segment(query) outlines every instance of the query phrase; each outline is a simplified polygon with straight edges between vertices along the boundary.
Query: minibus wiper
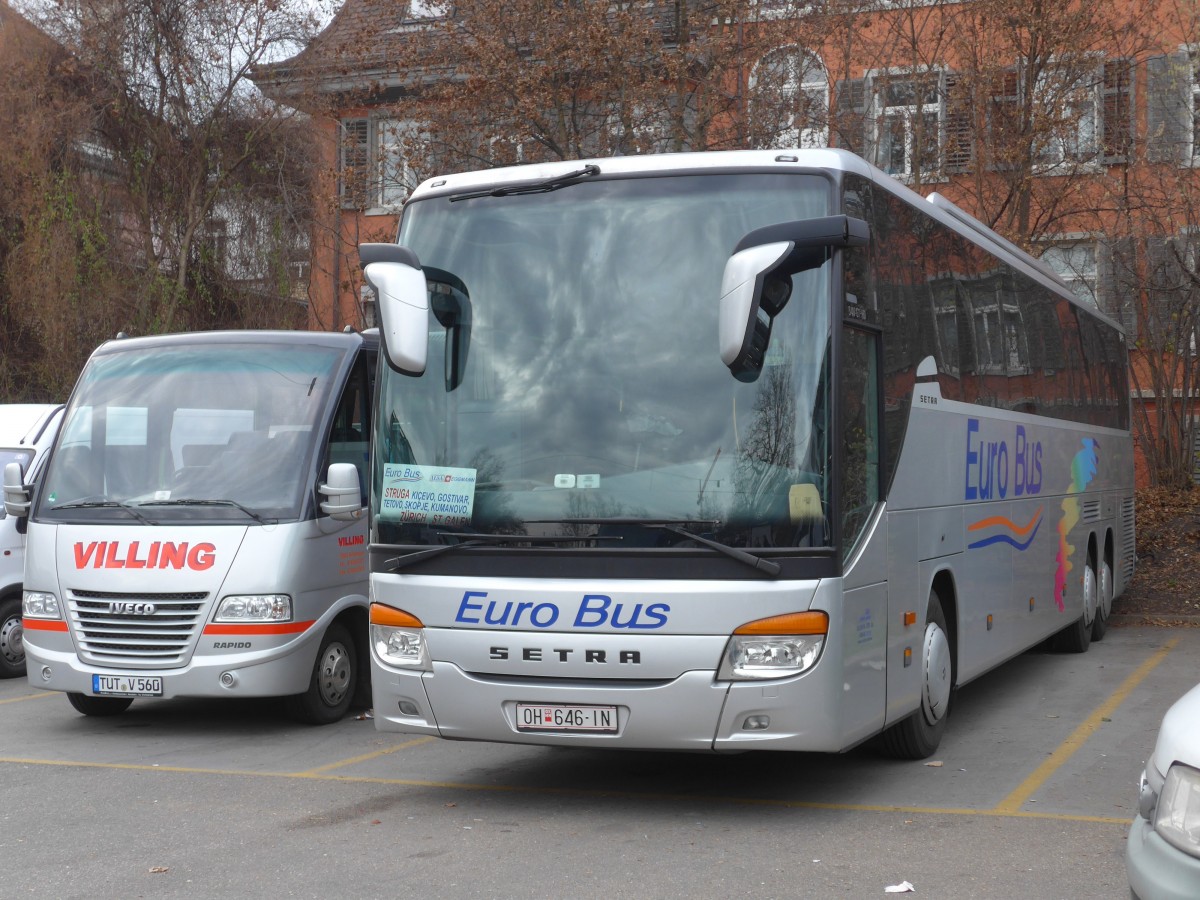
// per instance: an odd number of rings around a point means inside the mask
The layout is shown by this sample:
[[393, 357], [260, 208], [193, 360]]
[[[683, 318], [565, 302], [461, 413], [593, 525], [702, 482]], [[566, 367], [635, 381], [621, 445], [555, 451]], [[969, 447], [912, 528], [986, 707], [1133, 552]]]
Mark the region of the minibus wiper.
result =
[[595, 165], [587, 165], [582, 169], [539, 181], [516, 182], [511, 184], [475, 191], [452, 194], [449, 198], [451, 202], [488, 197], [502, 197], [511, 195], [550, 192], [577, 183], [583, 179], [600, 174], [600, 168]]
[[416, 551], [384, 561], [383, 565], [393, 571], [397, 571], [427, 559], [441, 555], [450, 551], [481, 546], [520, 543], [565, 543], [585, 541], [619, 541], [623, 539], [618, 536], [572, 536], [568, 535], [546, 536], [515, 535], [509, 534], [481, 534], [450, 532], [440, 532], [438, 537], [456, 537], [465, 539], [458, 543], [439, 545]]
[[143, 501], [139, 506], [216, 506], [236, 508], [247, 516], [262, 524], [267, 524], [267, 519], [259, 514], [236, 501], [224, 499], [177, 498], [179, 499]]
[[72, 509], [119, 508], [129, 513], [145, 525], [156, 525], [153, 521], [141, 514], [132, 505], [118, 501], [108, 500], [104, 501], [81, 501], [64, 504], [52, 507], [54, 511]]
[[628, 517], [596, 517], [594, 518], [574, 518], [559, 520], [528, 520], [529, 524], [560, 524], [631, 525], [662, 530], [681, 536], [767, 574], [775, 577], [781, 572], [781, 566], [774, 561], [756, 556], [743, 550], [687, 531], [683, 526], [694, 525], [716, 526], [719, 520], [659, 519]]

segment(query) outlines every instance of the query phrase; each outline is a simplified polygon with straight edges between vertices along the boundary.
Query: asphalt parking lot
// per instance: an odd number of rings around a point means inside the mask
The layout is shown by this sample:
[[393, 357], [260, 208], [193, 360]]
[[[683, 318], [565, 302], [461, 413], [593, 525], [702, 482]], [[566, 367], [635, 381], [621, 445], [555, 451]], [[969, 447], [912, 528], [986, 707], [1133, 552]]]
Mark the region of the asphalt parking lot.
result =
[[77, 715], [62, 695], [39, 691], [23, 681], [0, 681], [0, 898], [263, 897], [885, 897], [885, 888], [908, 881], [921, 898], [1126, 898], [1123, 842], [1136, 806], [1136, 781], [1167, 707], [1200, 679], [1200, 629], [1122, 627], [1081, 655], [1028, 653], [960, 690], [940, 753], [927, 762], [894, 762], [863, 748], [838, 756], [754, 753], [726, 756], [584, 751], [451, 742], [377, 733], [370, 719], [354, 716], [325, 729], [294, 725], [275, 702], [142, 701], [112, 720]]

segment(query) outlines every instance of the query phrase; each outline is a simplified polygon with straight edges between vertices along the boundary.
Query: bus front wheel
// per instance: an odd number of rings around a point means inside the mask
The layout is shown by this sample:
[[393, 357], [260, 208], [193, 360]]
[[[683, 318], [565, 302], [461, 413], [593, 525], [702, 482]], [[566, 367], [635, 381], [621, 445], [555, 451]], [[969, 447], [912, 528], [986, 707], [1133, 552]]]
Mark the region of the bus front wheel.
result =
[[319, 725], [331, 724], [342, 719], [348, 710], [354, 696], [358, 677], [356, 648], [350, 633], [340, 624], [334, 623], [329, 626], [322, 640], [306, 692], [285, 699], [287, 712], [294, 718], [305, 723]]
[[906, 759], [920, 759], [928, 757], [936, 751], [946, 727], [946, 720], [953, 683], [953, 668], [952, 651], [943, 608], [936, 592], [931, 592], [921, 651], [921, 705], [914, 713], [884, 731], [882, 745], [885, 753], [893, 758]]
[[22, 601], [20, 595], [0, 600], [0, 678], [22, 677], [25, 673], [25, 655], [23, 645]]
[[133, 702], [132, 698], [112, 697], [98, 697], [75, 692], [69, 692], [66, 697], [74, 709], [84, 715], [95, 717], [108, 717], [118, 715], [124, 712]]

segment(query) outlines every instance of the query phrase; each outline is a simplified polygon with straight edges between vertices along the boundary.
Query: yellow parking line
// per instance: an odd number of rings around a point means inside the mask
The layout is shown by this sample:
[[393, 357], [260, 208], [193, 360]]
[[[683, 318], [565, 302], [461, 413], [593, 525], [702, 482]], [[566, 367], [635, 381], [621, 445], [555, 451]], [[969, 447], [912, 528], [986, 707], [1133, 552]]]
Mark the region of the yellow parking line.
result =
[[906, 806], [825, 803], [812, 801], [680, 794], [641, 793], [632, 791], [476, 783], [303, 773], [260, 772], [135, 764], [104, 763], [0, 757], [0, 763], [136, 771], [334, 782], [338, 783], [444, 789], [461, 791], [644, 801], [720, 803], [736, 806], [915, 815], [998, 818], [1022, 818], [1121, 826], [1128, 825], [1129, 817], [1108, 817], [1040, 812]]
[[0, 701], [0, 705], [30, 700], [39, 699], [47, 697], [56, 696], [58, 692], [51, 691], [47, 692], [43, 692], [6, 699]]
[[299, 773], [295, 773], [297, 777], [308, 777], [323, 774], [342, 767], [389, 755], [400, 750], [420, 745], [435, 740], [433, 736], [422, 736], [406, 742], [376, 751], [311, 769]]
[[1178, 636], [1169, 640], [1163, 647], [1136, 669], [1104, 703], [1090, 714], [1055, 751], [1008, 796], [994, 809], [996, 813], [1007, 815], [1018, 813], [1031, 796], [1074, 754], [1099, 727], [1125, 700], [1132, 691], [1160, 664], [1179, 642]]

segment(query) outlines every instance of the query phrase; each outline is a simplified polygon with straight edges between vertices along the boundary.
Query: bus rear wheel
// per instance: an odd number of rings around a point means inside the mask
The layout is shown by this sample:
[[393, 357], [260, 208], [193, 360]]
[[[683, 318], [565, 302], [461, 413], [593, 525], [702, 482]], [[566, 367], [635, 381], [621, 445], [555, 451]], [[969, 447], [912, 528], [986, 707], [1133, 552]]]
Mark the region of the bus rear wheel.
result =
[[1098, 583], [1094, 553], [1089, 550], [1082, 581], [1082, 607], [1079, 618], [1051, 638], [1051, 648], [1056, 652], [1081, 653], [1088, 651], [1093, 635], [1094, 623], [1098, 613]]
[[1113, 599], [1113, 578], [1111, 565], [1106, 558], [1100, 565], [1098, 576], [1098, 594], [1096, 612], [1092, 628], [1092, 641], [1101, 641], [1107, 632]]
[[952, 651], [943, 608], [936, 592], [931, 592], [921, 651], [922, 678], [920, 707], [908, 717], [885, 730], [882, 736], [882, 748], [887, 755], [899, 759], [923, 759], [935, 752], [944, 733], [953, 682], [953, 664]]
[[352, 637], [342, 625], [336, 623], [330, 625], [322, 639], [307, 691], [285, 699], [285, 707], [289, 715], [301, 722], [317, 725], [331, 724], [342, 719], [348, 710], [355, 693], [358, 677], [358, 666], [356, 648]]
[[133, 702], [132, 698], [110, 697], [99, 697], [73, 692], [67, 693], [67, 699], [75, 710], [84, 715], [95, 717], [108, 717], [118, 715], [124, 712]]

